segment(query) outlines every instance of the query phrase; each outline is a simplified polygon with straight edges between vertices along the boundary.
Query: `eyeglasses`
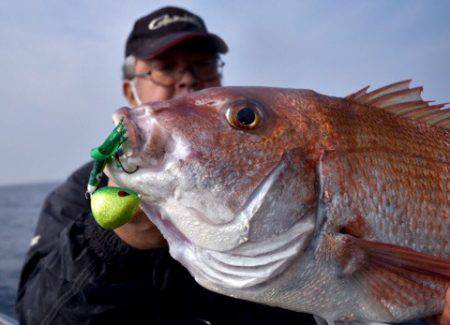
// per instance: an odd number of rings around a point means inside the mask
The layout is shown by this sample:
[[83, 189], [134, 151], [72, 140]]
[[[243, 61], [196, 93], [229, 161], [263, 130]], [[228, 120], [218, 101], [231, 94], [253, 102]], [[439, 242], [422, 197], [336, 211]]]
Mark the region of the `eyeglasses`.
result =
[[196, 62], [193, 62], [186, 67], [180, 65], [174, 61], [155, 61], [150, 64], [150, 71], [131, 75], [130, 78], [148, 78], [158, 85], [167, 86], [165, 87], [172, 86], [181, 80], [186, 71], [190, 71], [197, 80], [205, 82], [216, 80], [221, 78], [223, 69], [225, 63], [219, 58], [209, 60]]

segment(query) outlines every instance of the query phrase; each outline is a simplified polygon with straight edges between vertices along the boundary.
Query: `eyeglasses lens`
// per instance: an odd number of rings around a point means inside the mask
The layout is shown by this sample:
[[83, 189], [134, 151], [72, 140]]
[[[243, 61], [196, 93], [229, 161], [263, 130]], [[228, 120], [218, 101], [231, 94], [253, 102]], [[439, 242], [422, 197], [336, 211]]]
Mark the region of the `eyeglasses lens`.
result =
[[190, 71], [193, 75], [201, 81], [211, 81], [217, 79], [221, 77], [222, 70], [224, 63], [219, 59], [215, 59], [217, 60], [212, 60], [200, 62], [195, 62], [188, 66], [188, 68], [180, 68], [176, 63], [166, 62], [162, 64], [157, 64], [153, 66], [150, 72], [149, 77], [155, 82], [165, 86], [171, 86], [181, 79], [186, 71]]

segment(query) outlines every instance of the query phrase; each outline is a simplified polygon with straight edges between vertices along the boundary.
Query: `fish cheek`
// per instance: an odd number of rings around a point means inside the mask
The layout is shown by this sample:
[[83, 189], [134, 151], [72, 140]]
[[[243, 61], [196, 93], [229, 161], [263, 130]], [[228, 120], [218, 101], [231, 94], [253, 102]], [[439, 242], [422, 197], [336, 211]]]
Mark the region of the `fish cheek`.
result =
[[294, 149], [285, 154], [280, 162], [277, 166], [266, 178], [256, 191], [261, 191], [261, 188], [266, 188], [266, 193], [259, 193], [261, 202], [258, 208], [251, 218], [250, 224], [249, 241], [259, 241], [271, 238], [284, 233], [290, 229], [296, 224], [311, 215], [315, 215], [317, 198], [314, 165], [311, 161], [304, 159], [305, 155], [298, 149]]

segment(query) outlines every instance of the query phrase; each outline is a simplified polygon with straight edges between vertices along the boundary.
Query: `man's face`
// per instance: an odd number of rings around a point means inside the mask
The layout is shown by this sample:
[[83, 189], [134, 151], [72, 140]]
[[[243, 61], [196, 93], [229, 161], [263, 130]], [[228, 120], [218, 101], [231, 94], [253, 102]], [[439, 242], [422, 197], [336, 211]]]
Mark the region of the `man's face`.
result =
[[[160, 73], [175, 69], [177, 73], [176, 81], [171, 85], [160, 83], [154, 74], [150, 77], [139, 77], [134, 79], [136, 92], [139, 98], [142, 103], [165, 100], [180, 96], [188, 93], [206, 88], [220, 86], [221, 84], [220, 75], [214, 78], [204, 78], [193, 71], [192, 67], [207, 62], [213, 61], [216, 57], [215, 53], [199, 51], [192, 46], [181, 44], [173, 48], [150, 60], [146, 61], [139, 59], [136, 60], [135, 69], [137, 75], [157, 70]], [[133, 108], [139, 104], [131, 90], [130, 81], [124, 82], [124, 93]]]
[[[155, 77], [138, 77], [134, 79], [135, 86], [137, 95], [142, 103], [156, 101], [167, 100], [191, 92], [202, 89], [221, 85], [220, 74], [213, 78], [201, 79], [192, 72], [192, 67], [201, 62], [207, 62], [216, 58], [216, 54], [212, 52], [199, 51], [195, 46], [185, 44], [181, 44], [148, 61], [137, 59], [135, 66], [135, 74], [147, 73], [155, 68], [163, 68], [167, 62], [170, 65], [175, 64], [180, 72], [176, 82], [169, 86], [163, 85], [154, 81]], [[140, 209], [130, 222], [114, 230], [119, 236], [123, 240], [135, 248], [144, 249], [159, 247], [166, 245], [164, 239], [155, 226]], [[130, 81], [125, 81], [123, 85], [124, 93], [132, 108], [139, 105], [132, 90]], [[117, 186], [110, 179], [109, 186]]]

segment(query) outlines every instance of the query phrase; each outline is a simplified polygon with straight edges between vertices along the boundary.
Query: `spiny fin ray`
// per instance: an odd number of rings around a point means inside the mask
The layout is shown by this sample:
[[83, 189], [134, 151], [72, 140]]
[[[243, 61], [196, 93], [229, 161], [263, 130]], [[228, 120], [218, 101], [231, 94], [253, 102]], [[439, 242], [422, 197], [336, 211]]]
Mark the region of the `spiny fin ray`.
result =
[[424, 101], [421, 97], [422, 87], [409, 88], [411, 80], [406, 80], [394, 83], [367, 93], [368, 86], [346, 97], [347, 100], [357, 103], [383, 109], [397, 115], [410, 119], [415, 120], [446, 129], [450, 129], [450, 109], [445, 107], [446, 103], [433, 105], [429, 105], [430, 101]]

